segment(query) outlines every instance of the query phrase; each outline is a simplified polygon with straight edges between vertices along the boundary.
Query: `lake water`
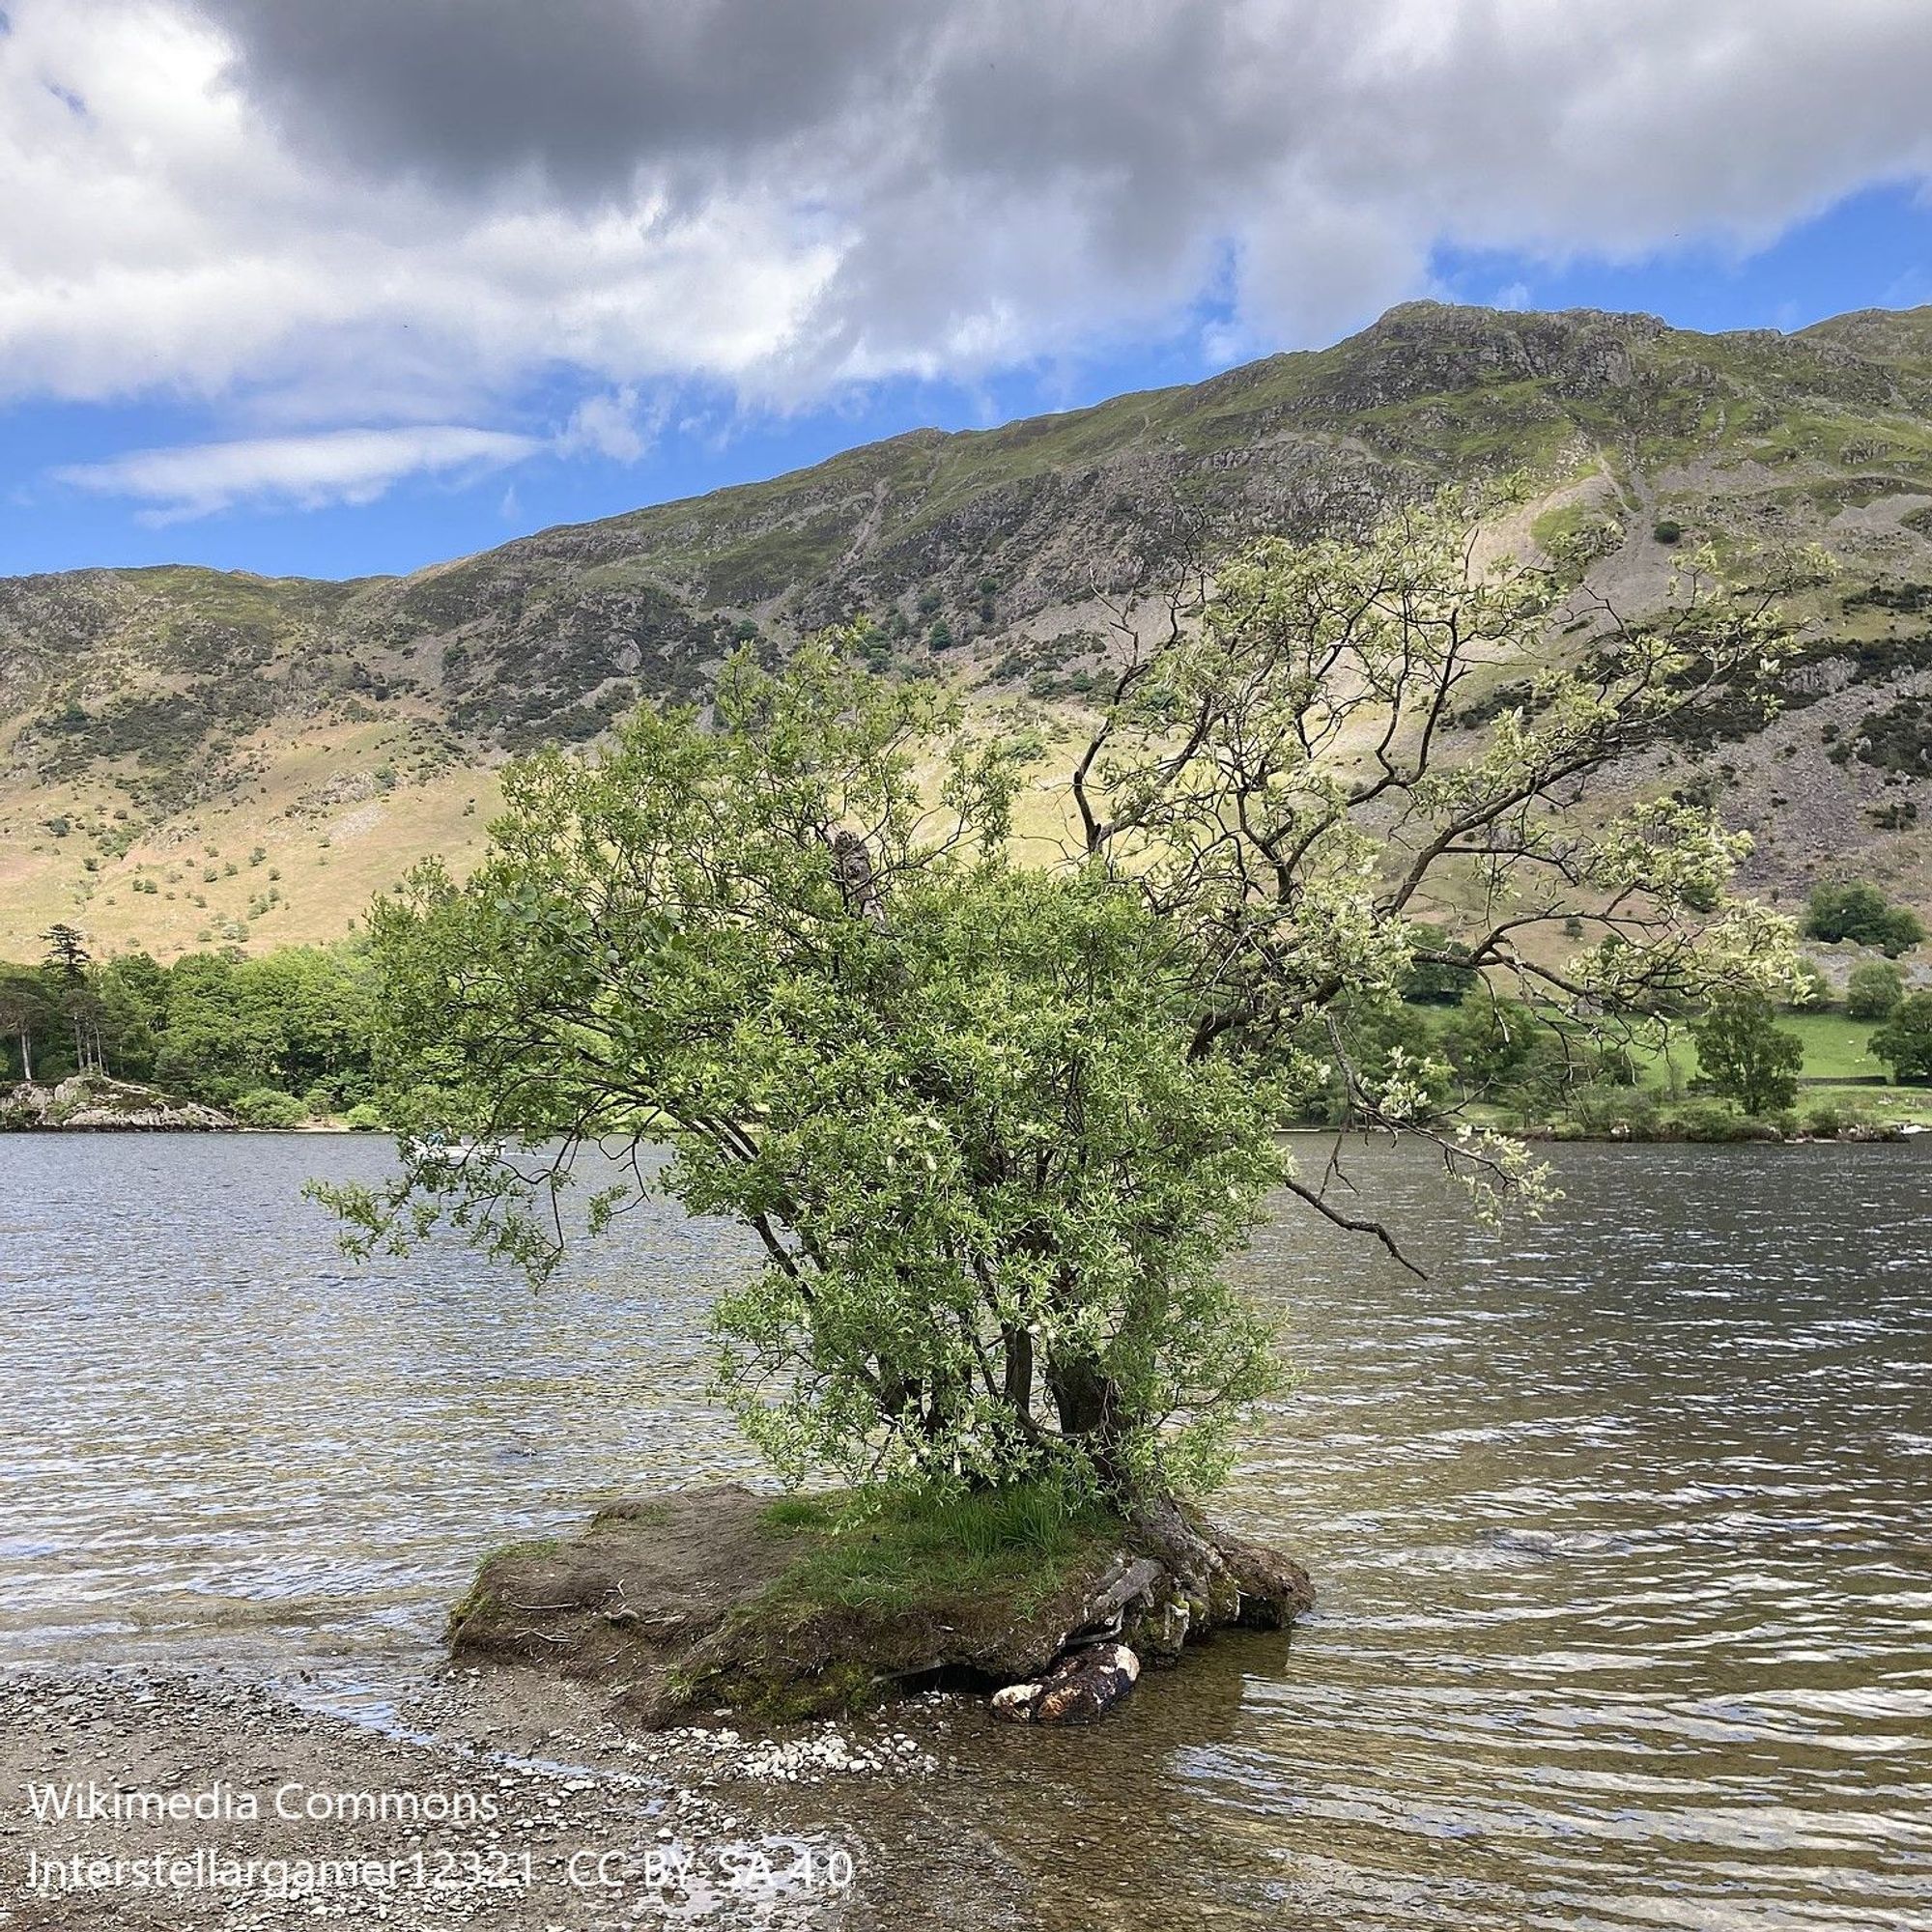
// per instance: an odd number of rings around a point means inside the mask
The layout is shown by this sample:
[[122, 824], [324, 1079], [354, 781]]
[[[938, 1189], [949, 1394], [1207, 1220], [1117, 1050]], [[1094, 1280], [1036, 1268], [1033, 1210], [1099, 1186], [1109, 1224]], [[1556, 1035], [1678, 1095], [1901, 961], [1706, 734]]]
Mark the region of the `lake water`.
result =
[[[1921, 1146], [1780, 1149], [1569, 1148], [1557, 1151], [1563, 1207], [1506, 1244], [1480, 1233], [1421, 1160], [1356, 1154], [1362, 1195], [1421, 1231], [1427, 1284], [1286, 1216], [1241, 1264], [1255, 1292], [1289, 1311], [1299, 1386], [1257, 1426], [1223, 1513], [1307, 1562], [1322, 1601], [1292, 1636], [1229, 1640], [1143, 1687], [1102, 1728], [1060, 1734], [955, 1724], [962, 1775], [920, 1792], [851, 1799], [855, 1835], [890, 1846], [898, 1806], [922, 1805], [1022, 1876], [1039, 1927], [1605, 1928], [1932, 1928], [1932, 1151]], [[458, 1250], [353, 1268], [298, 1188], [308, 1175], [376, 1175], [391, 1156], [375, 1138], [0, 1137], [0, 1659], [237, 1661], [274, 1676], [308, 1670], [339, 1700], [376, 1710], [433, 1657], [441, 1615], [487, 1547], [579, 1519], [601, 1498], [750, 1468], [726, 1422], [703, 1401], [705, 1303], [751, 1252], [736, 1234], [645, 1208], [541, 1295]], [[993, 1923], [961, 1897], [934, 1922]]]

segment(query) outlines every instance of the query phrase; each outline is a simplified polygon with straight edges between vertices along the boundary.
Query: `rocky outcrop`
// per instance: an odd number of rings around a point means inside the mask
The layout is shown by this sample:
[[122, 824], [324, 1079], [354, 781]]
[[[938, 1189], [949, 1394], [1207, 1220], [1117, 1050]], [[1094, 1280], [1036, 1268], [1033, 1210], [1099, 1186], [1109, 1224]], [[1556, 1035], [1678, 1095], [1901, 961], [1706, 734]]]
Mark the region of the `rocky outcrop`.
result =
[[215, 1109], [167, 1094], [154, 1088], [99, 1075], [75, 1075], [52, 1087], [21, 1082], [0, 1095], [0, 1130], [229, 1131], [239, 1125], [231, 1117]]
[[1129, 1690], [1144, 1664], [1176, 1662], [1184, 1649], [1222, 1630], [1280, 1631], [1314, 1602], [1306, 1572], [1278, 1554], [1221, 1532], [1188, 1508], [1172, 1503], [1135, 1522], [1106, 1519], [1050, 1560], [962, 1577], [938, 1565], [919, 1574], [866, 1575], [867, 1519], [844, 1498], [826, 1498], [819, 1520], [730, 1484], [605, 1509], [577, 1539], [517, 1546], [489, 1558], [451, 1622], [452, 1650], [459, 1659], [533, 1668], [608, 1689], [611, 1707], [644, 1728], [666, 1725], [692, 1712], [728, 1708], [772, 1721], [826, 1716], [911, 1690], [942, 1685], [992, 1693], [999, 1716], [1047, 1723], [1094, 1717]]

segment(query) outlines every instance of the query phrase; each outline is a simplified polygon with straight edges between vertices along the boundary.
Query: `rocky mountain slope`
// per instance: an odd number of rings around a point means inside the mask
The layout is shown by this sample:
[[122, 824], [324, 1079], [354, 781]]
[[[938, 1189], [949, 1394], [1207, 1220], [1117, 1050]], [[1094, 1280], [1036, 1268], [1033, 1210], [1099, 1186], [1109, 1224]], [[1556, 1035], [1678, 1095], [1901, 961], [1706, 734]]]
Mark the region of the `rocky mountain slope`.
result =
[[266, 945], [334, 935], [420, 851], [475, 849], [505, 754], [546, 740], [585, 741], [632, 702], [696, 696], [735, 639], [784, 641], [829, 620], [869, 611], [894, 654], [991, 698], [1077, 707], [1104, 646], [1099, 598], [1249, 530], [1343, 528], [1444, 479], [1520, 469], [1537, 479], [1529, 539], [1584, 543], [1595, 581], [1631, 608], [1662, 594], [1675, 543], [1705, 537], [1739, 558], [1760, 546], [1822, 543], [1840, 567], [1797, 605], [1785, 713], [1767, 728], [1685, 753], [1761, 839], [1757, 885], [1786, 897], [1821, 874], [1868, 876], [1923, 907], [1932, 892], [1932, 310], [1850, 314], [1801, 331], [1694, 335], [1640, 315], [1507, 313], [1415, 303], [1329, 350], [1271, 357], [1211, 380], [980, 433], [916, 432], [765, 483], [538, 534], [405, 578], [321, 583], [177, 567], [0, 580], [0, 955], [21, 955], [53, 918], [72, 919], [107, 949], [140, 940], [162, 956], [197, 943]]

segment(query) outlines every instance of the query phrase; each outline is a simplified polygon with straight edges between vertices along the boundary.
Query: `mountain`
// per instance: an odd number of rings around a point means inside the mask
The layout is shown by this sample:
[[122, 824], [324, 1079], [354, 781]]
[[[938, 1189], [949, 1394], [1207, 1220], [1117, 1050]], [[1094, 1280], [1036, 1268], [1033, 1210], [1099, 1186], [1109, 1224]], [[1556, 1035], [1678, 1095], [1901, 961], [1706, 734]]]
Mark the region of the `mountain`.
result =
[[984, 696], [1077, 706], [1104, 648], [1104, 597], [1179, 557], [1254, 530], [1341, 529], [1446, 480], [1522, 470], [1537, 492], [1515, 541], [1586, 545], [1594, 582], [1633, 610], [1662, 595], [1676, 543], [1703, 537], [1741, 560], [1760, 547], [1823, 544], [1839, 570], [1797, 600], [1783, 715], [1683, 757], [1725, 790], [1728, 815], [1761, 835], [1753, 883], [1786, 899], [1820, 875], [1867, 877], [1924, 908], [1932, 897], [1932, 309], [1849, 314], [1797, 332], [1689, 333], [1643, 315], [1511, 313], [1413, 302], [1329, 350], [1273, 356], [1207, 381], [977, 433], [914, 432], [767, 482], [541, 533], [411, 576], [328, 582], [175, 567], [0, 579], [0, 956], [22, 956], [54, 918], [72, 920], [107, 950], [140, 941], [164, 957], [198, 943], [268, 945], [336, 935], [412, 857], [434, 848], [461, 860], [479, 846], [504, 756], [548, 739], [585, 741], [634, 701], [696, 696], [736, 639], [784, 642], [826, 621], [869, 611], [895, 654]]

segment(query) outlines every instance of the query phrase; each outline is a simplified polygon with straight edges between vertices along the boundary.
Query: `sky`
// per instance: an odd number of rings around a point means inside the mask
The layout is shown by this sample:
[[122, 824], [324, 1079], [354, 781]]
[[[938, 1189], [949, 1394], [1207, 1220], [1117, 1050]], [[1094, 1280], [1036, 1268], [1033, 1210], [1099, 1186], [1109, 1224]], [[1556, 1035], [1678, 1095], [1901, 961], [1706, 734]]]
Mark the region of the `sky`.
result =
[[1688, 328], [1795, 327], [1848, 309], [1932, 301], [1932, 4], [1910, 0], [0, 0], [0, 574], [171, 561], [331, 578], [408, 570], [526, 532], [773, 474], [922, 424], [966, 429], [1204, 376], [1261, 355], [1327, 344], [1415, 297], [1512, 307], [1643, 309]]

